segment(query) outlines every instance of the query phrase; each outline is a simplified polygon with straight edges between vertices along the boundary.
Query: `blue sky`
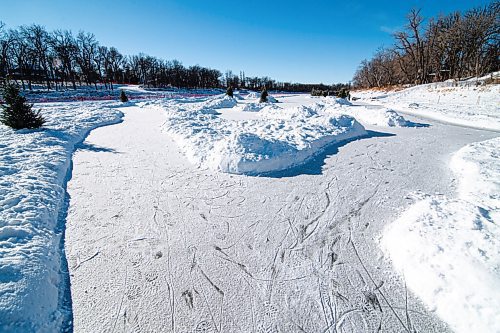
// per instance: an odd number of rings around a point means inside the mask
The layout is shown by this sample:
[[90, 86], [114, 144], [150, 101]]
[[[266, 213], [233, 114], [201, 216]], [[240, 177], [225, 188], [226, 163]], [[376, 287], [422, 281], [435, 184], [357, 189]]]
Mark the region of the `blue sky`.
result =
[[241, 69], [249, 76], [268, 76], [281, 81], [312, 83], [348, 82], [362, 59], [370, 57], [380, 45], [392, 45], [391, 31], [405, 25], [405, 14], [412, 8], [421, 8], [425, 17], [488, 4], [487, 0], [436, 0], [322, 1], [270, 1], [167, 0], [163, 1], [133, 0], [108, 1], [84, 0], [11, 0], [3, 1], [0, 19], [10, 27], [34, 23], [43, 25], [48, 29], [70, 29], [75, 32], [82, 30], [94, 33], [101, 44], [116, 47], [124, 54], [133, 54], [141, 52], [166, 59], [177, 59], [187, 66], [197, 64], [222, 70], [230, 69], [237, 74]]

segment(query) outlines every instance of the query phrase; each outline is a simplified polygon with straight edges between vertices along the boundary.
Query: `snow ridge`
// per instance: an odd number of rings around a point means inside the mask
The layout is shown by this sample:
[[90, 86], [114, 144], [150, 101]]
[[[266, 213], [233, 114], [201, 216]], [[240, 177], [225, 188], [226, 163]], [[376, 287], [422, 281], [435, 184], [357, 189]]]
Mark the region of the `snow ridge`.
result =
[[405, 113], [459, 125], [488, 130], [500, 131], [500, 114], [499, 110], [500, 100], [500, 85], [477, 86], [472, 84], [468, 86], [454, 86], [455, 83], [443, 82], [416, 86], [399, 91], [390, 92], [369, 90], [352, 92], [353, 96], [392, 108], [399, 110]]
[[418, 195], [419, 201], [402, 214], [399, 219], [386, 227], [381, 241], [382, 248], [391, 258], [395, 267], [403, 273], [408, 285], [430, 308], [435, 310], [457, 332], [500, 332], [500, 157], [498, 153], [500, 145], [500, 137], [468, 145], [458, 151], [451, 160], [451, 168], [459, 181], [458, 198], [453, 199], [438, 195]]
[[71, 103], [43, 105], [42, 113], [47, 120], [44, 129], [31, 131], [22, 130], [16, 132], [0, 124], [0, 207], [0, 332], [18, 332], [22, 331], [51, 332], [59, 330], [64, 323], [66, 314], [60, 311], [61, 259], [59, 254], [61, 235], [58, 229], [58, 217], [65, 196], [64, 185], [72, 154], [77, 143], [82, 141], [90, 130], [99, 126], [115, 123], [120, 120], [122, 113], [116, 109], [117, 103]]

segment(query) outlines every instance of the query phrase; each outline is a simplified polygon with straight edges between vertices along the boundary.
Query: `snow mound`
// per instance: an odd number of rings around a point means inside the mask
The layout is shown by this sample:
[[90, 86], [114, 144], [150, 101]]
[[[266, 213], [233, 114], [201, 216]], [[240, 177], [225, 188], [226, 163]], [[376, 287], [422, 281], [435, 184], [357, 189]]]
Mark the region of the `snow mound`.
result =
[[250, 92], [246, 97], [247, 100], [251, 100], [260, 98], [260, 93], [254, 92]]
[[352, 104], [352, 103], [345, 99], [331, 96], [326, 96], [328, 97], [324, 97], [323, 99], [326, 104], [333, 105], [338, 105], [343, 106], [343, 105], [347, 106], [351, 106]]
[[457, 152], [451, 160], [451, 167], [460, 183], [458, 191], [458, 198], [452, 199], [441, 196], [421, 195], [418, 201], [397, 220], [385, 228], [381, 243], [383, 249], [391, 258], [395, 267], [404, 274], [407, 284], [419, 297], [457, 332], [500, 332], [500, 154], [500, 137], [466, 146]]
[[266, 105], [262, 103], [246, 103], [248, 104], [243, 104], [241, 108], [241, 111], [248, 112], [258, 112], [262, 110]]
[[231, 108], [236, 106], [238, 101], [234, 98], [230, 97], [226, 95], [222, 95], [217, 97], [208, 99], [208, 102], [205, 103], [205, 107], [208, 108], [212, 108], [216, 109], [221, 108]]
[[[261, 93], [257, 92], [250, 92], [246, 97], [247, 100], [260, 100]], [[277, 99], [272, 96], [268, 94], [268, 95], [267, 99], [268, 103], [277, 103], [278, 101]]]
[[325, 107], [325, 112], [330, 113], [341, 113], [346, 114], [352, 116], [362, 123], [378, 126], [385, 127], [407, 127], [412, 125], [412, 123], [408, 121], [403, 117], [393, 110], [385, 108], [379, 109], [368, 108], [356, 106], [351, 107], [347, 106], [337, 107], [331, 107], [328, 103]]
[[307, 106], [301, 105], [288, 107], [284, 108], [274, 105], [270, 105], [262, 108], [261, 112], [261, 116], [270, 119], [284, 119], [289, 120], [298, 119], [303, 120], [319, 115], [319, 111], [323, 109], [321, 106], [316, 104], [312, 106]]
[[177, 143], [191, 162], [197, 165], [221, 172], [240, 174], [260, 174], [283, 170], [302, 164], [330, 145], [366, 135], [365, 129], [354, 118], [344, 115], [330, 115], [320, 114], [313, 109], [305, 107], [283, 109], [273, 105], [266, 105], [261, 111], [261, 118], [248, 120], [226, 120], [213, 113], [207, 112], [206, 106], [208, 102], [187, 105], [171, 103], [159, 105], [164, 109], [167, 118], [164, 129]]
[[235, 92], [233, 95], [233, 98], [237, 100], [245, 100], [245, 99], [239, 92]]
[[393, 110], [385, 108], [383, 109], [353, 108], [349, 109], [349, 113], [361, 122], [377, 126], [398, 127], [406, 127], [411, 124], [403, 117]]
[[61, 266], [60, 250], [61, 232], [58, 220], [65, 194], [64, 185], [70, 164], [71, 155], [77, 143], [81, 141], [90, 130], [98, 126], [118, 122], [122, 114], [115, 108], [102, 107], [113, 105], [100, 103], [66, 103], [38, 106], [47, 122], [43, 130], [24, 130], [16, 132], [0, 124], [0, 295], [0, 332], [48, 332], [61, 331], [63, 323], [69, 319], [63, 304]]

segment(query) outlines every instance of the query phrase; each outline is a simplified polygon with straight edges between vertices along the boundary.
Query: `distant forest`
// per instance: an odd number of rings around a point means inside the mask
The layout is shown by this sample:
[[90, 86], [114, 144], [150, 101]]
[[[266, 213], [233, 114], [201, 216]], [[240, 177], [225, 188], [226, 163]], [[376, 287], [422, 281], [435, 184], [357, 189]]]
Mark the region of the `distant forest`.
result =
[[137, 55], [127, 56], [120, 53], [116, 48], [100, 45], [94, 34], [81, 31], [75, 35], [72, 31], [66, 30], [47, 31], [44, 27], [36, 24], [18, 27], [17, 29], [8, 29], [0, 21], [0, 85], [11, 79], [19, 82], [23, 90], [33, 90], [33, 84], [43, 84], [48, 90], [75, 89], [83, 85], [93, 85], [97, 89], [99, 85], [111, 90], [113, 89], [113, 83], [139, 84], [151, 88], [219, 88], [224, 87], [243, 88], [256, 90], [265, 87], [270, 90], [276, 90], [294, 92], [309, 92], [315, 89], [326, 90], [340, 90], [348, 85], [343, 84], [327, 85], [278, 82], [268, 77], [247, 77], [243, 71], [236, 75], [231, 70], [223, 73], [218, 70], [199, 66], [198, 65], [186, 67], [178, 60], [164, 60], [141, 53]]
[[463, 13], [457, 12], [432, 18], [425, 21], [419, 10], [411, 10], [407, 17], [407, 23], [403, 29], [394, 33], [395, 44], [391, 47], [379, 49], [370, 60], [364, 60], [356, 72], [353, 79], [353, 86], [362, 88], [380, 87], [401, 84], [421, 84], [452, 79], [459, 79], [476, 76], [480, 76], [500, 69], [500, 1], [496, 0], [486, 6], [472, 9]]

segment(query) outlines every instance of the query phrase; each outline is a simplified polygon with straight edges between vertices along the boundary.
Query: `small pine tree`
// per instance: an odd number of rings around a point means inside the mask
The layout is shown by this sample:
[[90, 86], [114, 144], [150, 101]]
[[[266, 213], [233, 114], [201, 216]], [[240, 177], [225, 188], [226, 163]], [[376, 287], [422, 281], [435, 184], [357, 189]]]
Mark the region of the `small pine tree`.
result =
[[233, 90], [231, 86], [228, 86], [226, 93], [226, 95], [232, 98], [233, 96]]
[[262, 103], [266, 103], [268, 100], [268, 93], [266, 87], [264, 87], [261, 93], [260, 100], [259, 102]]
[[346, 99], [345, 98], [347, 97], [347, 93], [345, 89], [343, 87], [339, 93], [338, 97]]
[[6, 105], [1, 105], [2, 111], [0, 114], [0, 122], [16, 130], [21, 129], [33, 129], [40, 128], [45, 123], [45, 119], [40, 115], [40, 110], [36, 111], [32, 110], [33, 105], [26, 102], [26, 98], [20, 94], [19, 88], [15, 84], [7, 83], [6, 84], [3, 90], [3, 99]]
[[120, 97], [120, 101], [124, 103], [127, 102], [128, 102], [129, 99], [128, 99], [127, 95], [126, 95], [124, 90], [121, 90]]

